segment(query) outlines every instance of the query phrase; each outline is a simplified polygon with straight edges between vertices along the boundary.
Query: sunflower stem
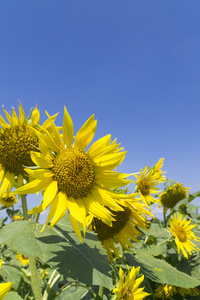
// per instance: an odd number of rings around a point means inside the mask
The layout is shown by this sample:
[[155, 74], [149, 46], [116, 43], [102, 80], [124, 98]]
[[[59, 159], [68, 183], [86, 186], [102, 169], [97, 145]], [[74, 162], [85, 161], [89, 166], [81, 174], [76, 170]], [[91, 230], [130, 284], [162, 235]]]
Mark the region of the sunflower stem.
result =
[[37, 300], [42, 300], [42, 296], [39, 284], [37, 272], [36, 263], [34, 258], [32, 257], [30, 257], [29, 260], [29, 264], [31, 275], [31, 285], [34, 296], [34, 299]]
[[22, 207], [23, 212], [23, 216], [24, 220], [28, 220], [28, 212], [27, 214], [28, 210], [27, 205], [26, 195], [21, 195]]

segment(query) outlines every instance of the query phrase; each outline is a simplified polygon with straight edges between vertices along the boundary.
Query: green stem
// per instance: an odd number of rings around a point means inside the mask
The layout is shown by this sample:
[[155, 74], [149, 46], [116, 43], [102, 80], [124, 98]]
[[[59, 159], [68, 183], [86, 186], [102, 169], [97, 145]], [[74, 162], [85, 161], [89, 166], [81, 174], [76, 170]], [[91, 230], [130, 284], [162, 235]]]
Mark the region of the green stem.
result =
[[31, 257], [29, 259], [29, 264], [31, 275], [31, 285], [34, 296], [34, 299], [37, 300], [42, 300], [42, 296], [38, 280], [37, 271], [36, 265], [35, 258]]
[[22, 204], [23, 216], [24, 220], [28, 220], [28, 212], [27, 214], [28, 211], [26, 197], [26, 195], [21, 195]]
[[[33, 257], [29, 257], [29, 264], [31, 276], [31, 285], [35, 300], [42, 300], [42, 295], [40, 289], [37, 272], [36, 263], [34, 258]], [[28, 213], [26, 195], [21, 195], [22, 204], [23, 216], [24, 220], [28, 220]]]
[[103, 286], [99, 286], [99, 295], [102, 299], [103, 298], [103, 294], [104, 288]]

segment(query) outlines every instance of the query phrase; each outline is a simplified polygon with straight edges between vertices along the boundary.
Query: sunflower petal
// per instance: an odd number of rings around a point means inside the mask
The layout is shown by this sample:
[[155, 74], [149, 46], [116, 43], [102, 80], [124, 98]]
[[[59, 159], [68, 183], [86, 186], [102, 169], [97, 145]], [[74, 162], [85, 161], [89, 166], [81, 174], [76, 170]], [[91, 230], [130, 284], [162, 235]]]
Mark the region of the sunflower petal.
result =
[[77, 218], [76, 220], [70, 213], [70, 218], [73, 229], [76, 234], [81, 242], [82, 244], [83, 242], [82, 237], [79, 225], [78, 224]]
[[66, 108], [67, 107], [64, 107], [64, 111], [63, 128], [63, 134], [64, 140], [67, 146], [67, 147], [71, 147], [73, 140], [74, 129], [72, 120]]
[[76, 135], [75, 138], [75, 147], [76, 147], [82, 150], [85, 149], [85, 148], [92, 140], [96, 131], [97, 122], [98, 121], [94, 120], [94, 115], [92, 115], [83, 125], [79, 130]]
[[34, 163], [41, 168], [49, 168], [53, 167], [53, 163], [51, 159], [42, 154], [38, 152], [31, 151], [31, 158]]
[[18, 118], [16, 113], [14, 107], [12, 107], [12, 118], [15, 125], [18, 125]]
[[52, 180], [51, 178], [46, 178], [48, 179], [38, 180], [39, 179], [34, 180], [29, 183], [26, 184], [19, 188], [14, 191], [15, 194], [27, 194], [36, 193], [44, 189], [50, 184]]
[[19, 122], [22, 126], [24, 124], [25, 120], [25, 114], [20, 100], [19, 113]]

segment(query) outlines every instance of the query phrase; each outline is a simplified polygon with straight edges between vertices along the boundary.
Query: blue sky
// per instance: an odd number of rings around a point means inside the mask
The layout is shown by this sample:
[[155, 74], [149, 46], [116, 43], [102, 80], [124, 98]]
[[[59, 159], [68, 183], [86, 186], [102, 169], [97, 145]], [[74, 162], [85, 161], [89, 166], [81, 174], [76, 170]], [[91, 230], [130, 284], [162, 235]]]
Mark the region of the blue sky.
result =
[[[196, 0], [190, 1], [180, 0], [156, 1], [112, 0], [108, 1], [80, 0], [73, 1], [67, 0], [0, 0], [0, 104], [4, 104], [6, 109], [10, 112], [11, 106], [18, 107], [17, 99], [21, 100], [27, 116], [30, 108], [37, 103], [40, 109], [42, 122], [46, 119], [45, 110], [52, 114], [60, 112], [57, 123], [61, 125], [65, 104], [73, 120], [76, 131], [93, 112], [98, 121], [95, 140], [109, 133], [120, 142], [127, 152], [126, 158], [118, 170], [124, 172], [137, 172], [146, 165], [153, 166], [160, 157], [165, 157], [164, 169], [169, 177], [191, 188], [191, 193], [200, 190], [199, 168], [200, 136], [199, 138], [200, 82], [200, 2]], [[5, 115], [0, 107], [0, 114]]]

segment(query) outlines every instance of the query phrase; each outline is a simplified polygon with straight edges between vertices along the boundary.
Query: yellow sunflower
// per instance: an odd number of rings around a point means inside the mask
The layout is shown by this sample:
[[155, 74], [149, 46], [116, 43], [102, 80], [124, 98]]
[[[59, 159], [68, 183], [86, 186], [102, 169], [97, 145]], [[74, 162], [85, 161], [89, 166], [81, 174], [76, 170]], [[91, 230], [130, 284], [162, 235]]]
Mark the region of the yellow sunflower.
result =
[[20, 221], [24, 219], [23, 216], [15, 215], [13, 217], [13, 221]]
[[159, 207], [163, 205], [164, 206], [165, 214], [169, 208], [172, 209], [178, 202], [187, 197], [188, 197], [188, 195], [190, 188], [187, 188], [183, 187], [183, 184], [179, 184], [177, 181], [176, 184], [174, 184], [165, 189], [164, 192], [161, 193], [159, 197], [160, 201]]
[[54, 226], [64, 215], [68, 209], [70, 214], [71, 222], [75, 232], [81, 240], [81, 234], [78, 222], [79, 222], [85, 234], [86, 225], [86, 212], [99, 219], [111, 226], [114, 219], [111, 212], [104, 206], [107, 206], [116, 211], [124, 209], [117, 203], [119, 199], [129, 199], [135, 196], [131, 194], [129, 195], [119, 194], [111, 189], [127, 185], [129, 181], [125, 179], [129, 174], [119, 173], [113, 170], [124, 160], [126, 152], [119, 151], [120, 144], [111, 141], [111, 136], [107, 135], [93, 143], [87, 151], [85, 149], [92, 140], [95, 134], [97, 122], [92, 115], [79, 130], [74, 139], [74, 132], [73, 123], [67, 110], [65, 107], [63, 122], [63, 135], [61, 136], [53, 121], [52, 126], [53, 135], [37, 133], [39, 140], [39, 148], [41, 153], [35, 152], [31, 152], [31, 157], [33, 161], [38, 167], [38, 169], [24, 169], [34, 180], [14, 192], [22, 194], [34, 193], [44, 189], [44, 195], [42, 204], [33, 209], [28, 213], [39, 213], [43, 211], [51, 204], [45, 227], [53, 217], [50, 227]]
[[8, 207], [12, 207], [14, 204], [18, 202], [18, 201], [14, 194], [10, 192], [8, 195], [6, 192], [5, 192], [2, 197], [1, 199], [0, 197], [0, 203], [4, 206]]
[[140, 269], [140, 267], [135, 268], [134, 265], [131, 270], [131, 272], [128, 266], [128, 273], [126, 277], [124, 276], [124, 272], [121, 267], [119, 270], [119, 280], [118, 287], [116, 287], [113, 291], [115, 294], [113, 298], [115, 300], [123, 300], [134, 299], [141, 300], [150, 295], [150, 294], [143, 291], [144, 287], [143, 288], [139, 288], [140, 285], [144, 279], [144, 275], [143, 275], [139, 278], [136, 279], [138, 273]]
[[200, 241], [200, 238], [195, 236], [195, 235], [192, 231], [192, 229], [197, 225], [190, 225], [192, 219], [188, 220], [187, 219], [187, 215], [182, 221], [182, 216], [179, 212], [177, 216], [175, 213], [175, 215], [171, 217], [169, 229], [175, 238], [175, 242], [177, 246], [178, 253], [180, 253], [180, 249], [184, 255], [188, 260], [188, 256], [187, 251], [190, 255], [197, 250], [197, 246], [191, 241]]
[[[30, 116], [25, 120], [25, 114], [21, 103], [20, 101], [19, 112], [19, 118], [18, 118], [14, 108], [12, 108], [12, 116], [3, 108], [6, 116], [9, 123], [8, 124], [0, 114], [0, 123], [1, 127], [0, 132], [0, 179], [1, 183], [0, 192], [0, 198], [2, 198], [5, 192], [9, 194], [13, 186], [15, 181], [15, 177], [17, 177], [17, 181], [18, 187], [22, 186], [24, 177], [27, 176], [24, 171], [24, 166], [35, 166], [30, 156], [30, 151], [34, 150], [37, 151], [38, 145], [38, 140], [35, 131], [37, 127], [40, 117], [39, 111], [36, 106], [30, 114]], [[44, 123], [41, 128], [48, 129], [51, 125], [48, 119]], [[53, 118], [57, 117], [55, 115]]]
[[[0, 286], [0, 300], [4, 298], [9, 292], [13, 284], [14, 283], [8, 282], [6, 283], [1, 283]], [[1, 260], [0, 263], [0, 268], [1, 268], [3, 260]]]
[[139, 241], [140, 233], [137, 229], [136, 226], [147, 230], [147, 224], [146, 217], [150, 216], [153, 217], [150, 211], [145, 208], [144, 204], [139, 202], [137, 198], [136, 198], [130, 202], [121, 202], [124, 206], [124, 211], [115, 211], [109, 210], [112, 212], [115, 219], [112, 223], [112, 227], [111, 227], [104, 223], [99, 219], [89, 215], [87, 218], [88, 222], [87, 224], [90, 231], [92, 230], [97, 233], [98, 238], [107, 252], [109, 260], [112, 261], [113, 257], [112, 251], [118, 258], [119, 255], [115, 245], [119, 243], [125, 249], [129, 251], [133, 246], [130, 240], [137, 242]]
[[177, 294], [179, 294], [184, 297], [185, 295], [196, 296], [200, 295], [200, 292], [197, 287], [193, 288], [186, 289], [186, 288], [179, 287], [173, 286], [166, 284], [159, 284], [155, 291], [155, 297], [160, 298], [163, 300], [168, 299], [170, 299]]
[[29, 258], [24, 256], [25, 255], [17, 253], [16, 258], [25, 266], [29, 265]]
[[153, 169], [148, 170], [147, 165], [144, 169], [144, 170], [141, 169], [140, 175], [136, 174], [134, 175], [137, 179], [136, 191], [139, 192], [141, 199], [148, 205], [150, 205], [152, 203], [157, 203], [158, 201], [157, 199], [153, 198], [152, 194], [157, 194], [161, 191], [155, 186], [159, 184], [159, 178], [160, 178], [157, 173], [155, 173]]

